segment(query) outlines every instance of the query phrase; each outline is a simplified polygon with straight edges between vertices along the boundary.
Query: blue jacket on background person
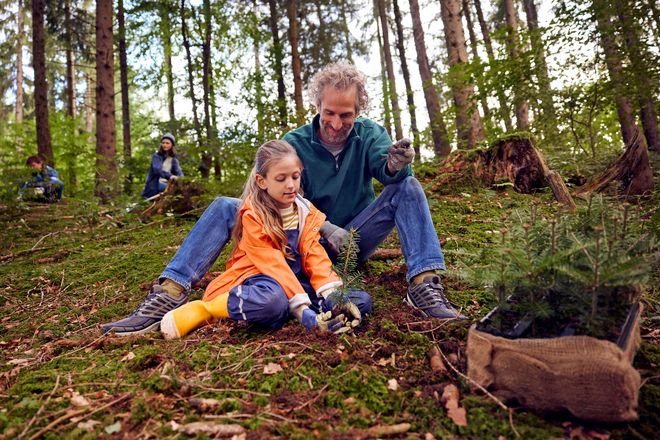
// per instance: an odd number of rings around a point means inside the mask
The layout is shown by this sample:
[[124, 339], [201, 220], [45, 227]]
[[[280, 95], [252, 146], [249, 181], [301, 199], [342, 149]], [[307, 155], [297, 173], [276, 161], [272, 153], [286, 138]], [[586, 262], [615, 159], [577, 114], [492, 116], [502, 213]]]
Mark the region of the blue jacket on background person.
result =
[[[18, 194], [20, 199], [24, 198], [39, 201], [51, 202], [60, 200], [62, 196], [64, 184], [59, 178], [59, 173], [53, 168], [45, 164], [42, 158], [38, 156], [30, 156], [27, 160], [26, 165], [35, 170], [33, 173], [33, 180], [22, 182]], [[27, 188], [35, 189], [28, 194]]]
[[161, 139], [161, 144], [159, 150], [154, 153], [151, 160], [151, 164], [146, 179], [145, 186], [141, 194], [143, 198], [149, 198], [164, 191], [170, 179], [184, 176], [176, 156], [175, 143], [175, 137], [167, 132]]

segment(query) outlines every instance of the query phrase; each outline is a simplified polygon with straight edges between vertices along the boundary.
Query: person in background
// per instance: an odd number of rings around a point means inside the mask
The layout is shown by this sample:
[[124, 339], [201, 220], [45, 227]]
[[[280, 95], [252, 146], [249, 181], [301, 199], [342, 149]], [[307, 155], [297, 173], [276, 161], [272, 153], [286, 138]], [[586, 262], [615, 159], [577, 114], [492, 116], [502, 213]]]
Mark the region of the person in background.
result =
[[266, 142], [256, 151], [255, 164], [245, 185], [232, 234], [235, 247], [224, 272], [210, 283], [202, 300], [190, 302], [166, 313], [159, 328], [166, 339], [180, 338], [209, 320], [224, 318], [249, 322], [273, 329], [281, 328], [292, 315], [308, 330], [317, 329], [337, 333], [348, 331], [359, 324], [362, 316], [372, 310], [372, 298], [363, 290], [351, 289], [348, 293], [351, 318], [343, 314], [332, 316], [334, 292], [344, 284], [332, 268], [332, 263], [320, 241], [319, 230], [326, 216], [300, 195], [301, 178], [303, 166], [293, 147], [285, 141], [272, 140]]
[[38, 156], [30, 156], [25, 164], [33, 170], [33, 179], [25, 182], [20, 186], [19, 193], [19, 199], [24, 200], [28, 199], [36, 201], [49, 202], [55, 202], [61, 200], [63, 192], [64, 184], [59, 178], [59, 173], [53, 168], [45, 164], [44, 160]]
[[146, 179], [145, 186], [141, 194], [143, 198], [150, 198], [164, 191], [170, 179], [174, 179], [184, 176], [176, 156], [175, 139], [172, 134], [168, 133], [162, 136], [159, 149], [152, 155], [151, 164]]

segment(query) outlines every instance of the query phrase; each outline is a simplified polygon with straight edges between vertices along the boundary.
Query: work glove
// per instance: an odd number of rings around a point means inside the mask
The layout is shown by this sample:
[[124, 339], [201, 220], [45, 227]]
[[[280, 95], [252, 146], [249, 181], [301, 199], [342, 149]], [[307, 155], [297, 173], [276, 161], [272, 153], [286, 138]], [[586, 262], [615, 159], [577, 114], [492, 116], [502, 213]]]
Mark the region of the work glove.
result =
[[[362, 320], [361, 312], [357, 306], [349, 300], [340, 306], [344, 316], [346, 322], [351, 328], [355, 328], [359, 326]], [[320, 310], [323, 312], [330, 312], [335, 306], [334, 302], [332, 298], [333, 293], [330, 293], [327, 298], [321, 298]]]
[[317, 328], [325, 332], [330, 332], [336, 334], [346, 333], [352, 330], [351, 326], [347, 324], [343, 314], [333, 317], [331, 312], [322, 312], [318, 314], [308, 308], [303, 311], [301, 322], [308, 330], [311, 330]]
[[320, 228], [320, 233], [326, 242], [329, 249], [335, 256], [339, 254], [348, 241], [349, 237], [349, 232], [346, 230], [327, 221], [325, 221]]
[[402, 138], [396, 142], [387, 149], [387, 166], [390, 172], [394, 174], [400, 171], [405, 167], [412, 162], [415, 156], [415, 152], [411, 145], [411, 142], [409, 138]]

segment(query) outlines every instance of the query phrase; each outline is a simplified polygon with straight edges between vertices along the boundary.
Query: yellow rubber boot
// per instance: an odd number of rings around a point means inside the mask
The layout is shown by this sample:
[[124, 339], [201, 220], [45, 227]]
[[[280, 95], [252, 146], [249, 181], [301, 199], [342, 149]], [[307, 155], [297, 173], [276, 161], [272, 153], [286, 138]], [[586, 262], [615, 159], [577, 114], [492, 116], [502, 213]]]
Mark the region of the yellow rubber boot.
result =
[[192, 301], [180, 307], [165, 314], [160, 324], [161, 332], [165, 339], [173, 339], [182, 337], [209, 321], [219, 318], [224, 318], [229, 316], [227, 306], [228, 294], [222, 294], [210, 301]]

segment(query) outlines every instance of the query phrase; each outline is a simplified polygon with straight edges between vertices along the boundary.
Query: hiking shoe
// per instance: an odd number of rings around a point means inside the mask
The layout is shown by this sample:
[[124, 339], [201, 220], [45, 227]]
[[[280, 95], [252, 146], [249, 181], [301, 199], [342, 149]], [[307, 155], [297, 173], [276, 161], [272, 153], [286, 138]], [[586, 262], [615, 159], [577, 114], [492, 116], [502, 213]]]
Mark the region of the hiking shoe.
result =
[[460, 314], [451, 306], [444, 293], [444, 288], [441, 283], [441, 278], [436, 275], [431, 275], [424, 278], [421, 283], [409, 286], [405, 302], [414, 308], [422, 312], [425, 316], [444, 319], [466, 319], [466, 316]]
[[130, 316], [121, 320], [103, 325], [101, 326], [103, 334], [113, 332], [119, 336], [125, 336], [141, 334], [151, 331], [158, 330], [161, 320], [166, 313], [177, 308], [187, 302], [188, 298], [187, 292], [182, 293], [181, 298], [174, 298], [167, 294], [159, 284], [152, 286], [147, 297], [135, 310]]

